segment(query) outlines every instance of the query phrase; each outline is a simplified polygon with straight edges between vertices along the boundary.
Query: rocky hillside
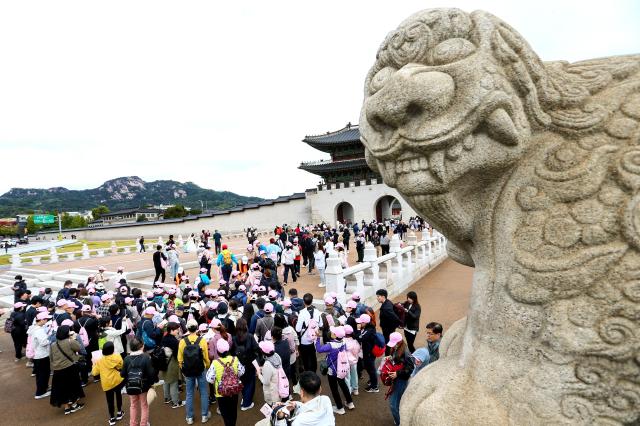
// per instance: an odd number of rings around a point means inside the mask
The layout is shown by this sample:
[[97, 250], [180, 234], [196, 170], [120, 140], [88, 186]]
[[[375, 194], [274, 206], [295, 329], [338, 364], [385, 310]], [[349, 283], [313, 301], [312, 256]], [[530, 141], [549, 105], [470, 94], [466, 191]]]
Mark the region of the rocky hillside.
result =
[[147, 182], [136, 176], [132, 176], [109, 180], [97, 188], [84, 190], [70, 190], [60, 187], [44, 189], [22, 188], [14, 188], [0, 196], [0, 217], [6, 217], [35, 210], [49, 211], [54, 210], [70, 211], [87, 210], [102, 204], [107, 205], [111, 211], [127, 208], [134, 208], [147, 205], [170, 204], [182, 204], [188, 207], [200, 209], [200, 200], [207, 204], [209, 209], [223, 209], [263, 201], [257, 197], [245, 197], [226, 191], [221, 192], [202, 188], [191, 182], [184, 183], [168, 180], [162, 180]]

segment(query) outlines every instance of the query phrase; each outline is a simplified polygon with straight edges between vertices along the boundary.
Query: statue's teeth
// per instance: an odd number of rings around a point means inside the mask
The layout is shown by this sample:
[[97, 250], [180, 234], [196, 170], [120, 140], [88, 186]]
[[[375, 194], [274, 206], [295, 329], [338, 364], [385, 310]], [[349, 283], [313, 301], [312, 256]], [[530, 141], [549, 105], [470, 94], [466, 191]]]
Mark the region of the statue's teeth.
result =
[[444, 179], [445, 170], [444, 161], [444, 154], [443, 150], [439, 150], [430, 154], [428, 161], [429, 163], [429, 168], [436, 179], [442, 182]]
[[419, 158], [420, 164], [420, 168], [424, 170], [426, 170], [428, 167], [428, 161], [426, 157], [421, 157]]
[[519, 141], [519, 135], [513, 122], [507, 112], [504, 109], [500, 108], [492, 112], [486, 120], [485, 120], [490, 137], [491, 136], [499, 142], [508, 145], [517, 145]]
[[473, 135], [471, 134], [470, 134], [463, 140], [462, 144], [464, 149], [469, 151], [473, 149], [475, 145], [475, 139]]

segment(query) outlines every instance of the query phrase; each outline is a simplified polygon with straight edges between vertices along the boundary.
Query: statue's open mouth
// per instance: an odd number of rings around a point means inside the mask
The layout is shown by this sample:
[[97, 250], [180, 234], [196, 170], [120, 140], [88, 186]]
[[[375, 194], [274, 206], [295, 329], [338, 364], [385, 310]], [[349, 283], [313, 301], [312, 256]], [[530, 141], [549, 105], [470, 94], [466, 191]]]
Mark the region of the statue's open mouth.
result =
[[[370, 128], [361, 133], [362, 140], [376, 160], [376, 164], [386, 183], [391, 186], [395, 186], [398, 180], [411, 173], [430, 174], [436, 187], [446, 182], [445, 160], [455, 161], [463, 150], [472, 151], [479, 133], [508, 146], [518, 145], [522, 136], [512, 118], [514, 113], [512, 104], [504, 92], [494, 92], [481, 105], [458, 118], [453, 118], [446, 114], [440, 117], [426, 122], [424, 128], [409, 132], [401, 127], [391, 132], [378, 132], [375, 123], [367, 123]], [[383, 141], [378, 138], [388, 139]], [[377, 140], [367, 140], [372, 138]]]

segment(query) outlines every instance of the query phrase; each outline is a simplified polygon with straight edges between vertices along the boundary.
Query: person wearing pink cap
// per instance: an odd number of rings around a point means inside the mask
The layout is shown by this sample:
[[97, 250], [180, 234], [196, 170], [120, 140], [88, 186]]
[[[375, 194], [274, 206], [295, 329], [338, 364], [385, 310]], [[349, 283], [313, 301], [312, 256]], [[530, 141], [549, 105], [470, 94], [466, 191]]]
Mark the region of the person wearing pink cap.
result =
[[354, 337], [355, 328], [348, 324], [344, 326], [345, 334], [344, 342], [345, 342], [349, 360], [350, 370], [349, 379], [347, 383], [351, 391], [352, 395], [356, 396], [359, 395], [358, 372], [358, 364], [361, 347], [359, 343]]
[[413, 359], [403, 339], [402, 335], [398, 332], [394, 332], [389, 335], [389, 340], [387, 344], [391, 351], [385, 362], [389, 363], [393, 366], [392, 370], [389, 374], [389, 378], [393, 380], [391, 387], [390, 395], [388, 400], [392, 415], [396, 425], [400, 425], [400, 413], [399, 411], [401, 398], [408, 384], [410, 378], [415, 366]]
[[[334, 413], [341, 415], [345, 414], [345, 406], [352, 411], [355, 407], [348, 385], [346, 383], [346, 378], [338, 378], [338, 356], [339, 352], [347, 350], [345, 342], [343, 340], [345, 336], [345, 329], [341, 326], [329, 326], [329, 341], [321, 345], [319, 337], [315, 343], [315, 348], [318, 353], [326, 353], [327, 376], [334, 403], [335, 401]], [[340, 389], [344, 395], [346, 402], [344, 406], [338, 389]]]
[[40, 399], [45, 398], [50, 395], [48, 388], [50, 373], [50, 342], [48, 336], [49, 329], [46, 325], [52, 317], [48, 312], [40, 312], [36, 314], [35, 323], [28, 329], [28, 335], [31, 340], [31, 346], [33, 350], [33, 360], [34, 366], [33, 370], [36, 378], [36, 386], [35, 399]]
[[60, 325], [56, 331], [56, 340], [51, 344], [50, 353], [51, 367], [53, 371], [53, 376], [51, 386], [50, 404], [56, 407], [65, 407], [64, 414], [68, 415], [77, 411], [83, 408], [84, 404], [78, 403], [79, 399], [85, 396], [81, 383], [77, 363], [79, 359], [78, 352], [82, 351], [81, 345], [75, 338], [75, 334], [67, 325]]
[[23, 349], [26, 345], [27, 341], [26, 316], [25, 309], [26, 303], [19, 301], [13, 304], [13, 309], [7, 321], [10, 325], [5, 324], [5, 330], [10, 329], [10, 333], [14, 344], [15, 354], [15, 362], [19, 362], [23, 356]]
[[88, 375], [91, 369], [92, 359], [92, 354], [99, 349], [99, 322], [96, 318], [96, 314], [92, 310], [91, 305], [83, 305], [80, 311], [80, 316], [77, 320], [80, 327], [80, 333], [86, 332], [89, 342], [89, 344], [86, 348], [87, 368], [83, 371], [81, 371], [81, 378], [84, 386], [88, 381]]
[[313, 306], [313, 295], [307, 292], [303, 297], [304, 308], [300, 310], [295, 328], [296, 332], [300, 334], [300, 340], [299, 353], [303, 365], [304, 371], [317, 371], [317, 361], [315, 347], [315, 340], [312, 335], [313, 328], [312, 324], [316, 325], [321, 323], [321, 312]]
[[264, 363], [258, 373], [258, 377], [263, 386], [264, 399], [266, 403], [272, 405], [281, 401], [278, 388], [278, 369], [283, 366], [281, 359], [275, 351], [274, 344], [270, 341], [261, 341], [258, 346], [264, 357]]
[[[216, 352], [217, 358], [212, 361], [211, 366], [207, 375], [207, 380], [213, 385], [214, 395], [218, 403], [219, 410], [225, 426], [235, 426], [237, 421], [237, 416], [238, 396], [242, 390], [241, 377], [243, 372], [237, 357], [230, 355], [230, 343], [224, 339], [220, 339], [216, 341]], [[234, 376], [232, 379], [236, 384], [234, 393], [230, 395], [224, 395], [220, 393], [220, 385], [222, 381], [223, 373], [230, 367]]]
[[361, 346], [363, 357], [363, 367], [367, 372], [369, 376], [369, 383], [365, 390], [366, 392], [375, 393], [379, 393], [378, 383], [378, 379], [375, 364], [376, 357], [373, 353], [373, 349], [376, 341], [375, 339], [376, 329], [369, 314], [364, 313], [357, 318], [356, 322], [358, 326], [359, 333], [357, 339]]
[[263, 340], [267, 332], [267, 331], [271, 330], [274, 324], [274, 317], [273, 319], [274, 312], [274, 308], [273, 304], [269, 302], [264, 305], [264, 317], [257, 319], [255, 333], [257, 337], [259, 342]]

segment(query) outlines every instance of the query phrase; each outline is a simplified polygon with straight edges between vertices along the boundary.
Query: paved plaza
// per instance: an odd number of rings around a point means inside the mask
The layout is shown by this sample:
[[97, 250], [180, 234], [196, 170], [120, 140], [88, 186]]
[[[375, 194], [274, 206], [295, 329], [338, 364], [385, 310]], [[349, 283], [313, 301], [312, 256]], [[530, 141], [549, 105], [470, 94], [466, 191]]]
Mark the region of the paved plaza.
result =
[[[11, 337], [5, 333], [0, 333], [0, 377], [4, 390], [3, 407], [20, 407], [8, 416], [0, 417], [0, 425], [58, 425], [71, 420], [74, 424], [90, 425], [103, 425], [107, 423], [106, 405], [103, 391], [98, 384], [90, 384], [86, 389], [86, 409], [65, 418], [61, 409], [56, 409], [50, 406], [47, 399], [37, 401], [33, 399], [34, 379], [29, 376], [30, 370], [24, 367], [24, 362], [14, 363]], [[450, 260], [446, 260], [408, 289], [416, 291], [423, 307], [421, 322], [422, 328], [429, 321], [441, 322], [447, 330], [452, 323], [466, 314], [469, 301], [473, 269], [458, 264]], [[336, 416], [336, 425], [345, 425], [364, 420], [373, 425], [388, 425], [393, 423], [388, 405], [384, 398], [384, 388], [377, 394], [362, 392], [355, 398], [356, 410], [343, 416]], [[110, 271], [121, 265], [130, 271], [151, 268], [151, 252], [139, 254], [132, 254], [38, 266], [40, 270], [56, 271], [74, 268], [91, 269], [103, 264]], [[152, 425], [167, 425], [184, 424], [185, 409], [171, 409], [158, 400], [150, 408], [150, 421]], [[318, 275], [310, 275], [304, 272], [296, 286], [301, 294], [310, 290], [316, 297], [321, 297], [325, 290], [317, 287]], [[239, 411], [238, 425], [251, 425], [262, 418], [258, 408], [262, 400], [262, 393], [259, 389], [256, 393], [256, 408], [245, 412]], [[245, 249], [246, 243], [241, 240], [227, 242], [237, 254]], [[181, 262], [195, 260], [195, 254], [181, 254]], [[417, 336], [416, 345], [425, 342], [424, 329]], [[215, 416], [208, 424], [221, 424], [221, 419]], [[323, 390], [326, 395], [329, 391], [328, 384], [323, 377]], [[355, 263], [355, 249], [350, 252], [350, 262]], [[364, 373], [364, 378], [360, 383], [361, 388], [365, 387], [366, 377]], [[128, 401], [125, 397], [125, 410], [128, 414]], [[119, 424], [128, 424], [128, 416]], [[161, 399], [162, 390], [157, 388]], [[403, 300], [401, 295], [394, 300]], [[212, 413], [217, 408], [213, 404]], [[193, 268], [192, 275], [197, 271]], [[148, 277], [149, 282], [154, 277]]]

